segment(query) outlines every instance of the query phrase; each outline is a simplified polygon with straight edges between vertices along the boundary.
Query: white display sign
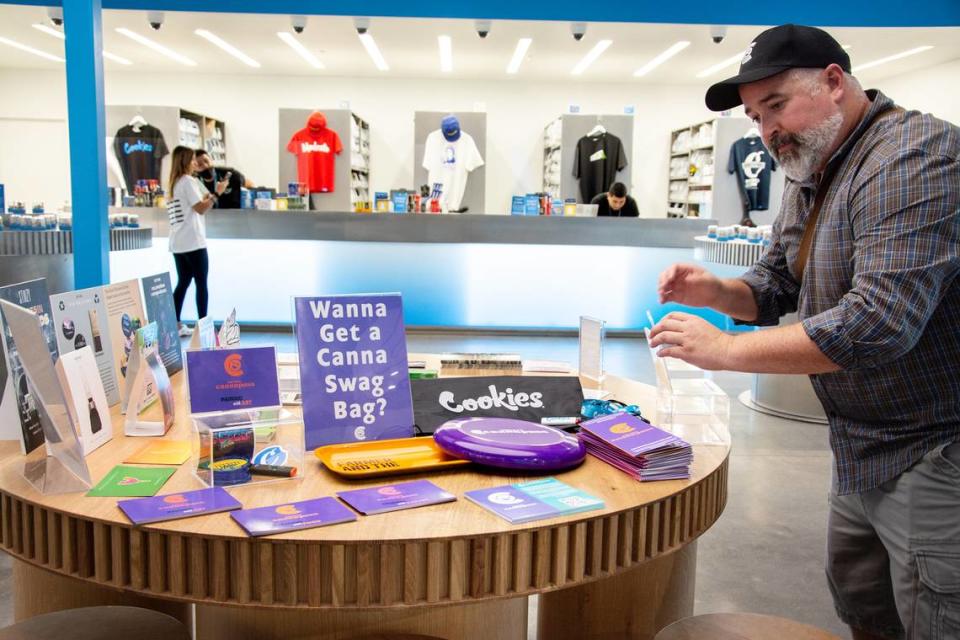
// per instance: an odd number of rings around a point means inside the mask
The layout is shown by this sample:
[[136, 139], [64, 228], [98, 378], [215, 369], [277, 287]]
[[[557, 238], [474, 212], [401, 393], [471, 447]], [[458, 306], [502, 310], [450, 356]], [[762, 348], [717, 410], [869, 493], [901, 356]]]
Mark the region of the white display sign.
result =
[[603, 343], [605, 335], [604, 321], [581, 315], [579, 334], [579, 375], [599, 382], [603, 380]]
[[105, 393], [98, 366], [92, 347], [88, 345], [72, 352], [62, 353], [56, 365], [57, 374], [67, 402], [68, 411], [77, 429], [82, 451], [84, 456], [110, 441], [113, 435], [109, 404]]

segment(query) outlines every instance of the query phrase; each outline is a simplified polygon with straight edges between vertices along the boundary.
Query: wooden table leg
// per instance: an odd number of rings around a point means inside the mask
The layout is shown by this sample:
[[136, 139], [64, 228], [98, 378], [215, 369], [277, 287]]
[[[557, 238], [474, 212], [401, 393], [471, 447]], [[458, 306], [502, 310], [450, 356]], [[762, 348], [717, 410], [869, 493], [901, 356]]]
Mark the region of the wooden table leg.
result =
[[361, 611], [345, 610], [306, 610], [196, 605], [196, 640], [358, 640], [379, 634], [420, 634], [452, 640], [525, 640], [527, 633], [527, 597], [455, 605], [420, 607], [400, 607]]
[[38, 568], [21, 560], [13, 559], [14, 620], [18, 622], [37, 615], [73, 608], [110, 605], [132, 606], [146, 608], [165, 613], [181, 621], [189, 630], [193, 619], [191, 604], [151, 598], [98, 585]]
[[591, 640], [651, 640], [660, 629], [679, 619], [693, 614], [696, 564], [696, 540], [673, 553], [656, 559], [612, 577], [541, 595], [538, 610], [538, 637], [542, 640], [579, 640], [587, 638]]

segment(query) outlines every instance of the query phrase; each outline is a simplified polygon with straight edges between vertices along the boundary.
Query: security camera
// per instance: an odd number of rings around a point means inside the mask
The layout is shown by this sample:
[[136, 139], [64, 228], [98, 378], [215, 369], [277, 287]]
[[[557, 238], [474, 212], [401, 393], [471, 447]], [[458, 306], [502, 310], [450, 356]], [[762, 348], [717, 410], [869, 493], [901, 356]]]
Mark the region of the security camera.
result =
[[479, 37], [482, 38], [486, 38], [489, 33], [491, 29], [491, 20], [475, 20], [475, 28]]
[[307, 16], [299, 15], [291, 16], [291, 24], [294, 31], [298, 34], [302, 34], [306, 28], [307, 22]]
[[148, 11], [148, 22], [153, 29], [159, 31], [164, 23], [165, 17], [164, 12], [160, 11]]
[[586, 23], [582, 22], [575, 22], [571, 24], [571, 32], [575, 41], [581, 41], [585, 35], [587, 28]]
[[357, 33], [361, 35], [365, 34], [368, 30], [370, 25], [370, 19], [366, 17], [354, 17], [354, 23]]
[[713, 42], [717, 44], [721, 43], [724, 40], [727, 33], [727, 27], [720, 25], [714, 25], [716, 26], [711, 26], [710, 31], [711, 37]]
[[59, 27], [63, 25], [63, 15], [62, 8], [58, 7], [48, 7], [47, 10], [47, 14], [52, 24]]

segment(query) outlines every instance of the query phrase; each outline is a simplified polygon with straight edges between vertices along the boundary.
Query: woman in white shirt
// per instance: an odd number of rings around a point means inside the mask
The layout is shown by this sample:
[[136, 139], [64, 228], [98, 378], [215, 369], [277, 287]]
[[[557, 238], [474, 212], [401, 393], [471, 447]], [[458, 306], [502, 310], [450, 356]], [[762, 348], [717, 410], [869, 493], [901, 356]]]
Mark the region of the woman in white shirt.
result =
[[207, 279], [209, 266], [207, 253], [204, 215], [213, 207], [216, 199], [228, 187], [228, 180], [216, 183], [215, 194], [211, 194], [194, 175], [197, 170], [194, 150], [184, 146], [178, 146], [173, 150], [170, 176], [168, 186], [170, 197], [167, 206], [169, 221], [169, 249], [174, 255], [178, 279], [173, 295], [180, 336], [190, 335], [190, 330], [180, 321], [185, 295], [192, 280], [196, 286], [196, 303], [199, 319], [207, 315], [208, 298]]

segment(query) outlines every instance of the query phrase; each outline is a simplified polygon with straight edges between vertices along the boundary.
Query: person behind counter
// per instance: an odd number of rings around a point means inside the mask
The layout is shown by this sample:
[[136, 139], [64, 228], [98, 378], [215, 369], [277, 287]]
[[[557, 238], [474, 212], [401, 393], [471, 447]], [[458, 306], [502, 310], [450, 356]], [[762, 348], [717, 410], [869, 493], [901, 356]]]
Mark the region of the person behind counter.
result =
[[208, 297], [207, 280], [209, 266], [207, 253], [204, 215], [214, 206], [215, 200], [227, 190], [229, 179], [225, 178], [213, 184], [213, 193], [205, 191], [201, 183], [194, 175], [198, 169], [195, 152], [186, 146], [177, 146], [173, 152], [168, 187], [171, 197], [167, 204], [169, 223], [169, 249], [174, 255], [178, 280], [173, 294], [180, 336], [189, 336], [191, 332], [181, 321], [181, 314], [186, 292], [191, 282], [195, 281], [198, 318], [207, 316]]
[[227, 189], [214, 200], [214, 207], [220, 209], [241, 209], [241, 187], [254, 188], [254, 184], [240, 172], [230, 167], [215, 167], [207, 151], [200, 149], [195, 151], [197, 170], [196, 175], [208, 192], [213, 193], [217, 182], [222, 181], [227, 181]]
[[594, 204], [599, 205], [597, 216], [620, 217], [639, 217], [639, 212], [636, 202], [632, 197], [628, 195], [626, 186], [620, 182], [614, 182], [607, 193], [603, 193], [599, 194], [592, 199], [590, 204]]

